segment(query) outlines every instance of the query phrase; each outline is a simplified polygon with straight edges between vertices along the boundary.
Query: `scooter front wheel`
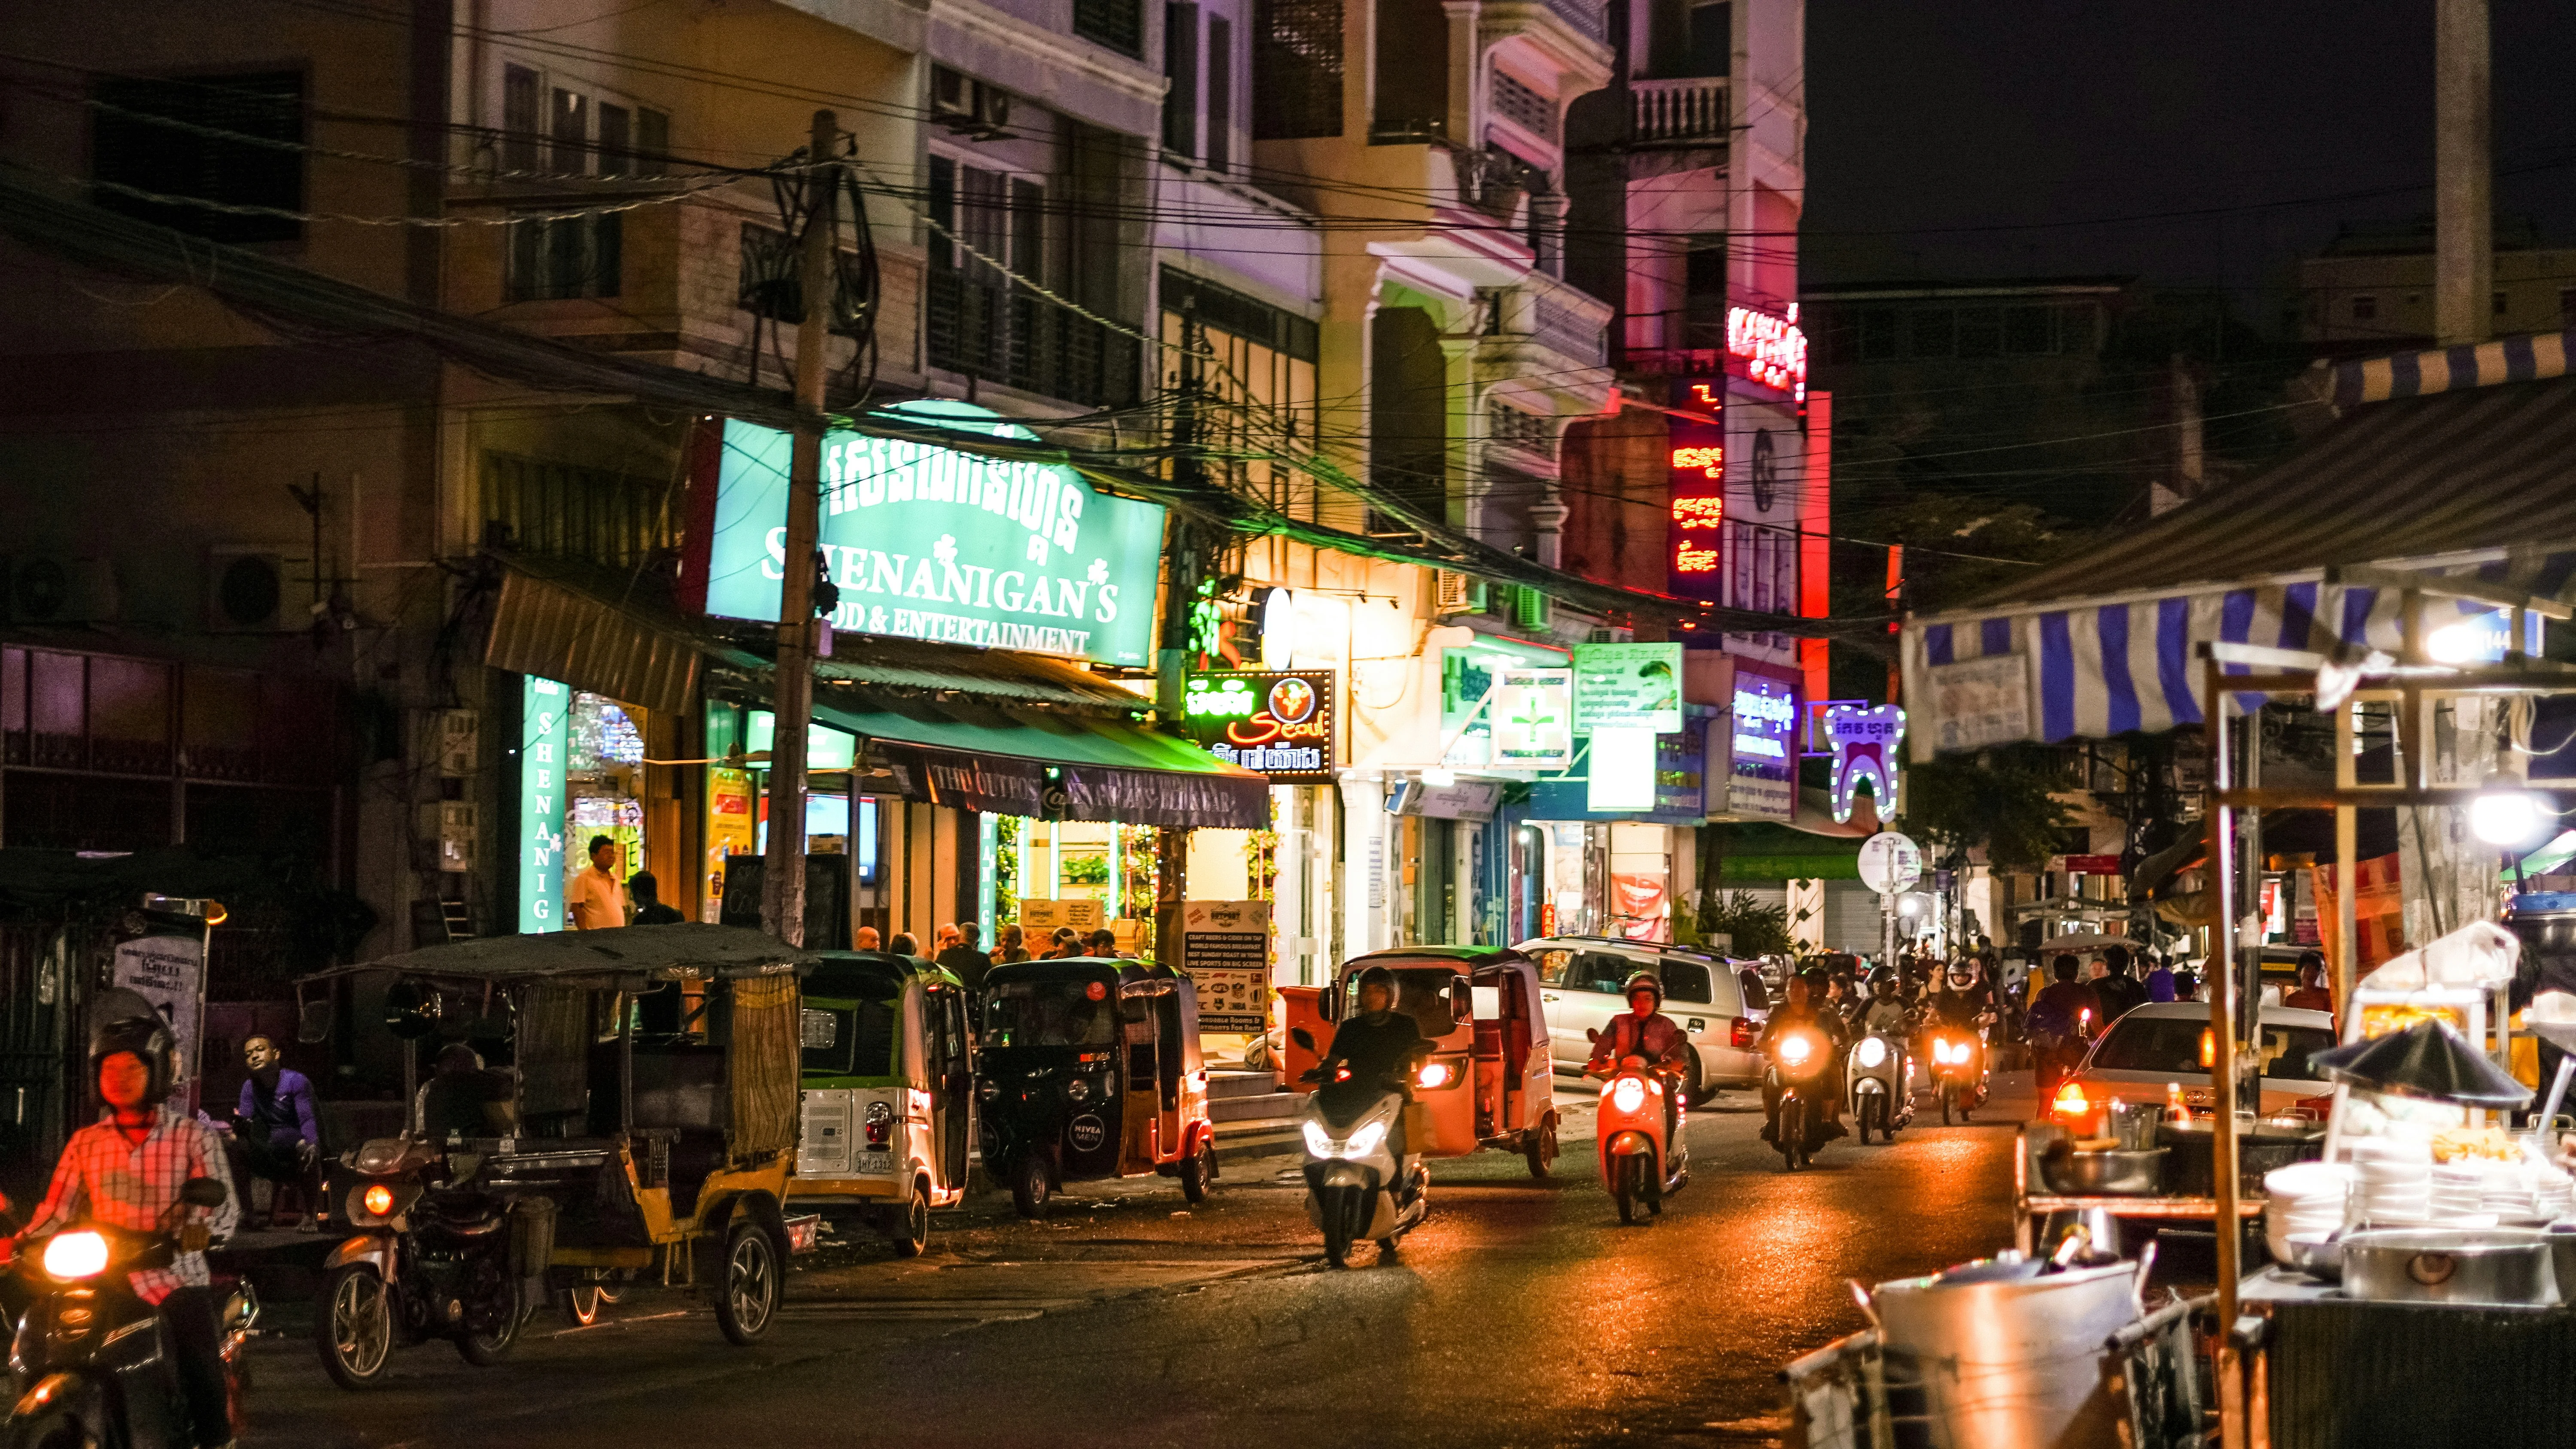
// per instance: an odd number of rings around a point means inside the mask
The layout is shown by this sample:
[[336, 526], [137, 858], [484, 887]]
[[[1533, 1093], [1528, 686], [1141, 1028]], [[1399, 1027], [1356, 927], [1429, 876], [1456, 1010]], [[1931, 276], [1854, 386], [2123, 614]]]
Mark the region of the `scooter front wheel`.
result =
[[317, 1298], [314, 1325], [316, 1345], [328, 1376], [343, 1389], [356, 1390], [375, 1386], [383, 1379], [394, 1346], [395, 1330], [392, 1294], [372, 1263], [347, 1263], [330, 1271]]
[[1341, 1194], [1337, 1192], [1323, 1199], [1320, 1214], [1326, 1261], [1334, 1269], [1346, 1268], [1354, 1236], [1350, 1224], [1351, 1213]]
[[1638, 1201], [1637, 1175], [1634, 1169], [1638, 1159], [1634, 1157], [1615, 1158], [1612, 1187], [1621, 1225], [1633, 1225], [1636, 1220], [1636, 1209]]

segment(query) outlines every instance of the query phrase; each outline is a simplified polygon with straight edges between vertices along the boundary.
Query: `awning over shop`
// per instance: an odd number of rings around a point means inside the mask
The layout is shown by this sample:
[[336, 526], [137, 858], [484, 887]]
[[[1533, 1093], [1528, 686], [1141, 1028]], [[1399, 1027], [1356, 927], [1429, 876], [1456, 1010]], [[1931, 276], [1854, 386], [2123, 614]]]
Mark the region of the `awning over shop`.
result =
[[[2280, 466], [2128, 530], [2103, 546], [2035, 571], [1978, 607], [1911, 619], [1902, 634], [1905, 693], [1915, 757], [2019, 739], [2049, 741], [2166, 729], [2203, 720], [2195, 663], [2200, 644], [2216, 640], [2322, 652], [2344, 642], [2396, 651], [2402, 628], [2398, 590], [2329, 581], [2331, 570], [2360, 565], [2458, 577], [2535, 596], [2556, 596], [2576, 573], [2576, 378], [2455, 388], [2360, 407]], [[2434, 605], [2448, 618], [2489, 614], [2493, 604], [2446, 598]]]
[[487, 637], [484, 662], [492, 667], [552, 679], [578, 689], [657, 711], [682, 712], [692, 705], [706, 654], [733, 654], [723, 637], [663, 608], [653, 591], [628, 578], [625, 589], [579, 566], [507, 555]]
[[873, 710], [817, 701], [815, 718], [871, 742], [907, 797], [956, 807], [1006, 814], [1171, 827], [1269, 828], [1269, 784], [1260, 776], [1223, 762], [1180, 740], [1116, 720], [974, 703], [918, 700]]

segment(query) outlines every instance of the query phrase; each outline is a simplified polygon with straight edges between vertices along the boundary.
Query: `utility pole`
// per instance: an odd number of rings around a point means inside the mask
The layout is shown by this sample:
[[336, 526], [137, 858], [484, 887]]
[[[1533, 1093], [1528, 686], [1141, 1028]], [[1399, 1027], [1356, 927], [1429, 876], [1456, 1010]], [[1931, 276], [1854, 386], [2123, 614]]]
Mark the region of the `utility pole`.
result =
[[839, 138], [835, 112], [817, 110], [807, 152], [805, 227], [801, 256], [802, 315], [797, 332], [794, 398], [798, 417], [792, 447], [776, 657], [768, 805], [768, 831], [763, 880], [762, 929], [790, 945], [802, 945], [805, 905], [805, 791], [816, 621], [812, 601], [818, 528], [826, 348], [833, 275], [838, 169], [829, 164]]
[[2436, 342], [2445, 347], [2486, 341], [2493, 328], [2491, 49], [2488, 0], [2436, 0], [2436, 226], [2434, 291]]

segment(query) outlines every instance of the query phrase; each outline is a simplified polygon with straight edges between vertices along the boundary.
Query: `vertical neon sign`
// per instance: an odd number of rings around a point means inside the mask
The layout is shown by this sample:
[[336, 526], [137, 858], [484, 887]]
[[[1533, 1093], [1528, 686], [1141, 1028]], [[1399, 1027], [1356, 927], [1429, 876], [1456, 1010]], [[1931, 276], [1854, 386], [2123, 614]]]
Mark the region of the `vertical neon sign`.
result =
[[518, 929], [522, 933], [554, 932], [563, 929], [564, 839], [566, 806], [565, 751], [570, 690], [556, 681], [530, 676], [523, 678], [521, 766], [522, 839]]
[[1675, 380], [1668, 424], [1669, 462], [1668, 585], [1670, 593], [1687, 598], [1721, 600], [1724, 580], [1721, 540], [1725, 506], [1725, 443], [1723, 425], [1723, 379]]

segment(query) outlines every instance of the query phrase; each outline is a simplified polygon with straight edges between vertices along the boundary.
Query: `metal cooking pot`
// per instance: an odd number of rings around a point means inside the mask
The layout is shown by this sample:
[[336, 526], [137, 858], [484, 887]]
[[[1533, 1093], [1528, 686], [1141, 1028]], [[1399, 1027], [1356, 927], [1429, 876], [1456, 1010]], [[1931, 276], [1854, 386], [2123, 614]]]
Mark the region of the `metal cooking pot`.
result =
[[2093, 1151], [2058, 1150], [2066, 1146], [2061, 1141], [2042, 1156], [2043, 1173], [2053, 1191], [2067, 1196], [2145, 1196], [2159, 1193], [2168, 1151], [2162, 1148], [2140, 1151], [2107, 1150]]
[[2406, 1229], [2353, 1232], [2340, 1241], [2345, 1294], [2355, 1299], [2461, 1305], [2550, 1306], [2559, 1300], [2548, 1237], [2540, 1231], [2516, 1229]]

